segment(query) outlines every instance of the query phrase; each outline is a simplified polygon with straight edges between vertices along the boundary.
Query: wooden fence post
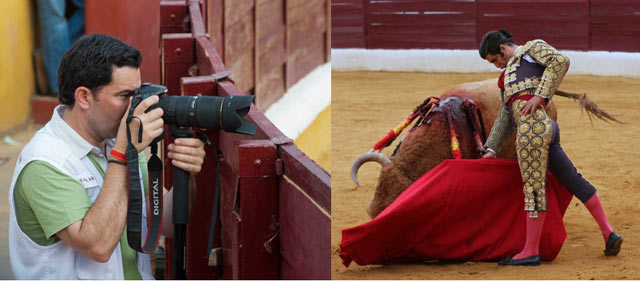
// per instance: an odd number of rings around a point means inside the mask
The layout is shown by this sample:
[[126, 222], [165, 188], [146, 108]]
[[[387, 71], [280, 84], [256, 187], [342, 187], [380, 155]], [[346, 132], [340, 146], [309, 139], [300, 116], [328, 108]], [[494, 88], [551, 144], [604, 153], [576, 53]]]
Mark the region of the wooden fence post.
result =
[[234, 153], [228, 157], [223, 165], [222, 217], [223, 261], [223, 279], [280, 279], [280, 269], [278, 211], [278, 181], [276, 175], [276, 163], [277, 156], [276, 145], [267, 140], [235, 140]]

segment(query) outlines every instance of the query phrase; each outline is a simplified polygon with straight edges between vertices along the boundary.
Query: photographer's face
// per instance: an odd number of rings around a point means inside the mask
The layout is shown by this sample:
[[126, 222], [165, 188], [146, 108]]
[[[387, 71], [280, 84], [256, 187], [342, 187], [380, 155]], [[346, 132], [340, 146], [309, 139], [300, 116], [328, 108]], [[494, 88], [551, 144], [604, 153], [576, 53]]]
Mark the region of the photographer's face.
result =
[[141, 78], [140, 69], [126, 66], [119, 68], [114, 66], [112, 74], [112, 82], [100, 89], [98, 93], [94, 94], [94, 100], [93, 105], [88, 115], [89, 126], [103, 139], [107, 139], [114, 138], [117, 134], [120, 122], [128, 106], [132, 95], [135, 89], [141, 85]]

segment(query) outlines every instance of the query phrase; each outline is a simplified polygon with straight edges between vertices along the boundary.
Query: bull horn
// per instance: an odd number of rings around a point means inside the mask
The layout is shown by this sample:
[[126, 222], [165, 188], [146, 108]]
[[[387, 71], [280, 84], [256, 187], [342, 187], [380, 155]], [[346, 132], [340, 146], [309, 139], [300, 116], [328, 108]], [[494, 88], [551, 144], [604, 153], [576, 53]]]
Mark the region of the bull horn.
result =
[[368, 152], [363, 154], [356, 158], [356, 159], [353, 163], [351, 170], [351, 175], [352, 179], [357, 186], [360, 186], [359, 182], [357, 178], [357, 173], [360, 167], [365, 163], [370, 161], [374, 161], [379, 163], [383, 166], [387, 164], [391, 163], [391, 160], [386, 156], [378, 152]]

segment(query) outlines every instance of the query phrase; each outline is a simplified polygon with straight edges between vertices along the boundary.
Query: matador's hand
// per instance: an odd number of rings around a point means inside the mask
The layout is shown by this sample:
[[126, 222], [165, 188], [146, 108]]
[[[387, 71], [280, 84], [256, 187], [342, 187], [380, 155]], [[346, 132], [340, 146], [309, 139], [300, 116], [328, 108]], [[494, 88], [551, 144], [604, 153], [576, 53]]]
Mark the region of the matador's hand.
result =
[[544, 109], [543, 105], [542, 104], [543, 98], [539, 96], [535, 96], [530, 99], [522, 106], [519, 109], [521, 116], [530, 115], [528, 114], [533, 115], [535, 112], [536, 108], [540, 107], [540, 108]]
[[488, 152], [484, 154], [483, 157], [484, 158], [496, 158], [496, 153], [491, 151], [486, 151]]

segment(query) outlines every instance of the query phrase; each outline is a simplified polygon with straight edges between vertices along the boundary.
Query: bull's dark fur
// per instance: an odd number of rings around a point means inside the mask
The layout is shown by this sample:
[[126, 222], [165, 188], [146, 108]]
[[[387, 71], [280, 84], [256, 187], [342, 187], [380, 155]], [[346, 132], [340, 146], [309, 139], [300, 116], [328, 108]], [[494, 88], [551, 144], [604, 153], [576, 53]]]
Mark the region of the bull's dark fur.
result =
[[445, 113], [445, 104], [449, 104], [452, 111], [452, 117], [463, 158], [473, 159], [481, 157], [473, 138], [473, 129], [462, 107], [462, 98], [452, 97], [442, 101], [440, 106], [433, 110], [426, 123], [417, 128], [406, 137], [395, 155], [391, 157], [392, 163], [382, 167], [373, 200], [369, 206], [368, 213], [372, 218], [376, 216], [390, 204], [412, 183], [445, 159], [453, 159], [451, 148], [451, 137], [447, 117]]

